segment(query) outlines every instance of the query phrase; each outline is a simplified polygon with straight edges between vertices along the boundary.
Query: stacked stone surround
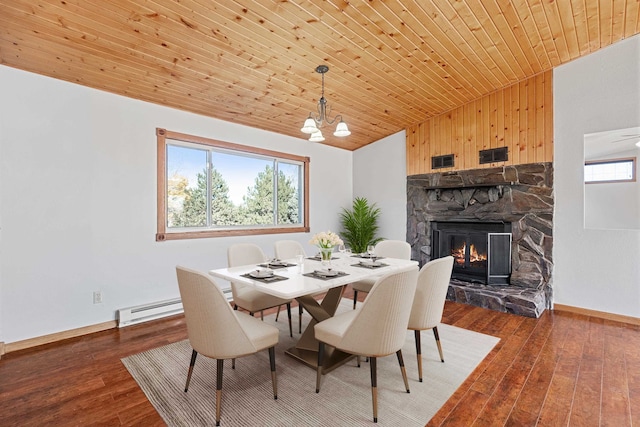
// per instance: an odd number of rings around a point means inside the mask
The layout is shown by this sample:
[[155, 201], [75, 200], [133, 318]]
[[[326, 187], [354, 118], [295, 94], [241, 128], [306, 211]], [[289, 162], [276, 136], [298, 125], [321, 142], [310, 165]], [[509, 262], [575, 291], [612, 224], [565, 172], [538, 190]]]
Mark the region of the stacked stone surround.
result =
[[407, 241], [412, 245], [412, 258], [418, 260], [421, 265], [431, 260], [431, 221], [479, 222], [510, 222], [512, 227], [512, 272], [509, 286], [484, 285], [452, 279], [447, 298], [451, 300], [505, 312], [509, 312], [536, 318], [550, 305], [552, 293], [553, 245], [553, 163], [535, 163], [484, 169], [415, 175], [407, 177]]

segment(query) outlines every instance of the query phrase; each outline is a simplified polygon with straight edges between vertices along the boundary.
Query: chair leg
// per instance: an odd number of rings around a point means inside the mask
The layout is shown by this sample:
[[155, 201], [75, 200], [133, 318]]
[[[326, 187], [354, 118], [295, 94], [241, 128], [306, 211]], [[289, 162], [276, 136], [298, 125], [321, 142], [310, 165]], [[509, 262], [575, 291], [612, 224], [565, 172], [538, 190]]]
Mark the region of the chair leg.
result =
[[197, 355], [197, 351], [193, 350], [189, 367], [188, 372], [185, 388], [184, 392], [187, 392], [195, 363]]
[[270, 367], [272, 380], [272, 384], [274, 396], [274, 400], [277, 400], [277, 379], [276, 375], [275, 352], [275, 347], [271, 347], [268, 349], [270, 362]]
[[236, 368], [235, 363], [236, 359], [234, 358], [232, 358], [232, 369], [236, 370], [235, 369], [235, 366]]
[[278, 306], [276, 315], [275, 320], [277, 322], [279, 317], [280, 309], [281, 311], [281, 306]]
[[419, 330], [414, 330], [415, 342], [416, 349], [417, 359], [419, 382], [422, 382], [422, 365], [421, 344], [421, 334], [420, 336], [421, 331]]
[[234, 310], [238, 310], [238, 306], [234, 304]]
[[299, 332], [301, 335], [302, 331], [301, 332], [302, 319], [303, 311], [304, 311], [302, 306], [299, 302], [298, 304], [299, 310]]
[[216, 426], [220, 426], [221, 410], [222, 387], [223, 365], [224, 359], [217, 359], [216, 380]]
[[261, 320], [264, 321], [264, 311], [262, 310], [261, 309], [260, 314]]
[[290, 337], [293, 337], [292, 328], [292, 324], [291, 307], [291, 303], [287, 303], [287, 313], [289, 325], [290, 335]]
[[444, 362], [443, 353], [440, 340], [438, 331], [437, 326], [433, 328], [433, 331], [437, 346], [441, 360], [441, 362]]
[[369, 357], [370, 362], [371, 384], [372, 395], [373, 413], [373, 422], [377, 423], [377, 368], [377, 357]]
[[396, 353], [397, 357], [400, 367], [405, 386], [406, 392], [410, 394], [410, 389], [409, 387], [408, 380], [401, 350], [398, 350]]
[[356, 307], [357, 297], [358, 291], [354, 290], [353, 308], [355, 311]]
[[323, 342], [319, 342], [318, 353], [317, 368], [316, 389], [316, 393], [319, 393], [320, 389], [321, 380], [324, 355], [325, 349], [325, 345]]

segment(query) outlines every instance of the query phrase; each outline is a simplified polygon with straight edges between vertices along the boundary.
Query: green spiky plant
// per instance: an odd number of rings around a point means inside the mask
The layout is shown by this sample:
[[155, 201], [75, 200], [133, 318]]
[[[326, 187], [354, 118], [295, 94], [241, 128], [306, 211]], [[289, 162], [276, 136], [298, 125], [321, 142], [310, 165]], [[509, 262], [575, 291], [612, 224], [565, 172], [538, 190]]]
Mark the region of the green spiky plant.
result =
[[378, 229], [377, 220], [380, 214], [380, 209], [375, 206], [375, 203], [370, 206], [366, 198], [354, 198], [352, 209], [348, 210], [344, 208], [341, 214], [341, 223], [343, 228], [341, 235], [346, 245], [350, 247], [353, 253], [365, 253], [368, 245], [374, 245], [383, 239], [376, 236]]

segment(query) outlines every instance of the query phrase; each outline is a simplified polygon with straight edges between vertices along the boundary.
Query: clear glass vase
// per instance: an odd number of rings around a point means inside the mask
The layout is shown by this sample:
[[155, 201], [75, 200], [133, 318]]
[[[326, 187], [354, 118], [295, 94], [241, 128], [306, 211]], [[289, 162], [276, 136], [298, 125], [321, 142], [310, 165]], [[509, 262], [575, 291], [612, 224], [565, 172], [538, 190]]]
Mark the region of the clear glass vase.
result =
[[331, 248], [320, 248], [321, 259], [322, 265], [325, 268], [331, 268], [331, 261], [333, 250], [332, 246]]

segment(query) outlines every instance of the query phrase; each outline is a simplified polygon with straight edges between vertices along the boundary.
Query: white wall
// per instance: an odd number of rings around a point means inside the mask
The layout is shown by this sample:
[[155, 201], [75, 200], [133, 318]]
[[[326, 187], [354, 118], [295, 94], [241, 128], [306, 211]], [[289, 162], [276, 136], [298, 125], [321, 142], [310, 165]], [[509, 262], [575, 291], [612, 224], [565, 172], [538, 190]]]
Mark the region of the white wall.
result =
[[[178, 297], [174, 266], [180, 264], [202, 270], [226, 267], [226, 247], [234, 241], [255, 241], [270, 255], [275, 239], [294, 238], [313, 250], [307, 243], [312, 235], [303, 233], [252, 237], [155, 242], [156, 222], [156, 127], [301, 155], [310, 156], [310, 204], [312, 233], [327, 229], [338, 230], [340, 207], [350, 205], [352, 198], [352, 152], [130, 99], [6, 67], [0, 66], [0, 271], [0, 340], [7, 343], [114, 320], [118, 308]], [[102, 290], [104, 303], [96, 305], [92, 303], [93, 290]]]
[[365, 197], [369, 202], [374, 203], [380, 208], [381, 212], [379, 223], [380, 228], [379, 235], [385, 239], [406, 240], [406, 224], [407, 220], [406, 201], [406, 134], [404, 130], [354, 151], [353, 162], [353, 197]]
[[640, 36], [636, 36], [554, 69], [554, 184], [556, 201], [554, 223], [554, 303], [637, 317], [640, 317], [640, 230], [593, 230], [584, 228], [584, 193], [583, 184], [584, 134], [640, 126]]
[[[584, 217], [585, 228], [592, 229], [615, 229], [619, 230], [630, 229], [640, 230], [640, 178], [633, 182], [612, 182], [587, 184], [584, 188], [584, 198], [585, 202]], [[622, 158], [639, 157], [640, 147], [631, 151], [623, 151], [607, 156], [597, 156], [593, 159], [587, 158], [585, 160], [602, 160], [616, 158]], [[640, 168], [636, 160], [636, 178]]]

